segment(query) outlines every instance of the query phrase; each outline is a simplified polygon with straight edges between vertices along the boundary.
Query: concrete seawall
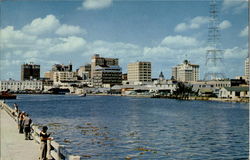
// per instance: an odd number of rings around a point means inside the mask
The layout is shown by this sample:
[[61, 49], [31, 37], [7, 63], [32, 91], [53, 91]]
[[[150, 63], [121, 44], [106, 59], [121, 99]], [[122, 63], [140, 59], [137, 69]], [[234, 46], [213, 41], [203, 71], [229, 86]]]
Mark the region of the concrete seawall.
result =
[[0, 145], [1, 150], [0, 154], [1, 160], [38, 160], [39, 154], [39, 145], [38, 143], [34, 143], [34, 141], [29, 140], [25, 140], [25, 138], [24, 134], [19, 134], [17, 124], [14, 119], [10, 117], [6, 111], [1, 107], [0, 112], [0, 120], [1, 126], [0, 130], [1, 134], [0, 137], [1, 147]]
[[[16, 121], [17, 117], [13, 115], [14, 111], [14, 110], [2, 101], [0, 101], [0, 156], [0, 160], [38, 160], [39, 158], [40, 146], [40, 140], [39, 135], [40, 131], [38, 127], [39, 126], [34, 125], [32, 126], [33, 132], [32, 134], [33, 140], [25, 140], [25, 135], [23, 134], [19, 134], [18, 130], [18, 126]], [[48, 141], [48, 146], [47, 159], [50, 160], [79, 160], [82, 158], [79, 156], [69, 155], [65, 150], [63, 145], [61, 145], [53, 140], [52, 141]]]

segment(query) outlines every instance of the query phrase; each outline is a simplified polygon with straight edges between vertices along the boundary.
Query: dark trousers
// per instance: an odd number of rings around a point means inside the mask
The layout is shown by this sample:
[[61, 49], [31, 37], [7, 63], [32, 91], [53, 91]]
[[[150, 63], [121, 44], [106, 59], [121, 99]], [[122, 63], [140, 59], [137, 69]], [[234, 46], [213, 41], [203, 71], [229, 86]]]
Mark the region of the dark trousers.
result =
[[40, 160], [46, 160], [47, 158], [47, 140], [46, 142], [42, 141], [41, 140], [40, 147]]
[[30, 133], [31, 129], [30, 126], [24, 126], [25, 137], [26, 141], [28, 139], [30, 139]]
[[23, 126], [24, 127], [22, 123], [23, 123], [23, 120], [20, 120], [19, 123], [19, 133], [23, 133], [23, 128], [24, 130]]

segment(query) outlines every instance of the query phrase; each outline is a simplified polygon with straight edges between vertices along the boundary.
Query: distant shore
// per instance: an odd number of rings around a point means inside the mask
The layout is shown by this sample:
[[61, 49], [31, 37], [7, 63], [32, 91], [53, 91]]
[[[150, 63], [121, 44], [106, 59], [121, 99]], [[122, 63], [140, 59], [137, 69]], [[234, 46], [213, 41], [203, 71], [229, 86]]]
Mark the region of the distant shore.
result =
[[[225, 98], [207, 97], [193, 97], [193, 96], [183, 100], [195, 100], [208, 101], [212, 101], [229, 102], [234, 102], [245, 103], [249, 103], [249, 98], [239, 98], [235, 99]], [[115, 94], [99, 93], [88, 93], [87, 96], [89, 95], [94, 96], [125, 96], [130, 97], [147, 98], [153, 98], [170, 99], [176, 99], [181, 100], [181, 99], [173, 97], [167, 96], [155, 96], [155, 97], [151, 95], [131, 95]], [[25, 94], [29, 95], [32, 94], [47, 94], [56, 95], [58, 94], [44, 93], [16, 93], [16, 95]], [[78, 95], [76, 94], [67, 94], [70, 95]], [[58, 95], [60, 95], [59, 93]]]
[[[249, 98], [243, 98], [245, 99], [240, 98], [236, 99], [224, 98], [206, 97], [190, 97], [187, 99], [183, 99], [186, 100], [195, 100], [212, 101], [229, 102], [236, 102], [249, 103]], [[172, 99], [176, 99], [180, 100], [181, 99], [171, 97], [163, 96], [154, 97], [151, 95], [129, 95], [113, 94], [109, 94], [101, 93], [99, 94], [89, 94], [87, 95], [100, 96], [125, 96], [132, 97], [149, 98], [157, 98]]]

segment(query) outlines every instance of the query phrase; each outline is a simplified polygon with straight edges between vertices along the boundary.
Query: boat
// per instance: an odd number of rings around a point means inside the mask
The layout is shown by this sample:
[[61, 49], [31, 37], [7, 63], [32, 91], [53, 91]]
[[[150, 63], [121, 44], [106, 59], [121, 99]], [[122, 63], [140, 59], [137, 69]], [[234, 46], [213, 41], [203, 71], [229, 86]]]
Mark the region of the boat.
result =
[[8, 92], [9, 91], [3, 91], [1, 92], [0, 93], [0, 99], [16, 99], [17, 96]]
[[86, 93], [82, 94], [78, 95], [81, 97], [86, 97]]
[[63, 94], [70, 93], [70, 90], [66, 88], [67, 89], [61, 88], [52, 88], [47, 91], [51, 92], [53, 94]]

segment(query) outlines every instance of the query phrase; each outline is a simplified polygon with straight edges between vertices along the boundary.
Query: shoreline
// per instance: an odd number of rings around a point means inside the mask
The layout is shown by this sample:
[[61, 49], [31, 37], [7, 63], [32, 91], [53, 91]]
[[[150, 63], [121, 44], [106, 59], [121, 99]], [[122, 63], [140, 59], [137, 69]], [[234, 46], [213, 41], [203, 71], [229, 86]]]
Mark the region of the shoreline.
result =
[[[223, 98], [207, 97], [190, 97], [187, 99], [182, 99], [173, 97], [165, 96], [160, 96], [154, 97], [151, 95], [131, 95], [115, 94], [100, 93], [96, 94], [87, 94], [88, 97], [88, 95], [95, 96], [123, 96], [128, 97], [145, 98], [153, 98], [168, 99], [185, 100], [189, 100], [210, 101], [228, 102], [235, 103], [249, 103], [250, 99], [248, 98], [243, 98], [245, 99], [240, 98], [236, 99]], [[68, 95], [66, 94], [57, 94], [39, 93], [18, 93], [17, 96], [20, 95], [53, 95]], [[77, 96], [77, 94], [68, 94], [71, 96]]]

